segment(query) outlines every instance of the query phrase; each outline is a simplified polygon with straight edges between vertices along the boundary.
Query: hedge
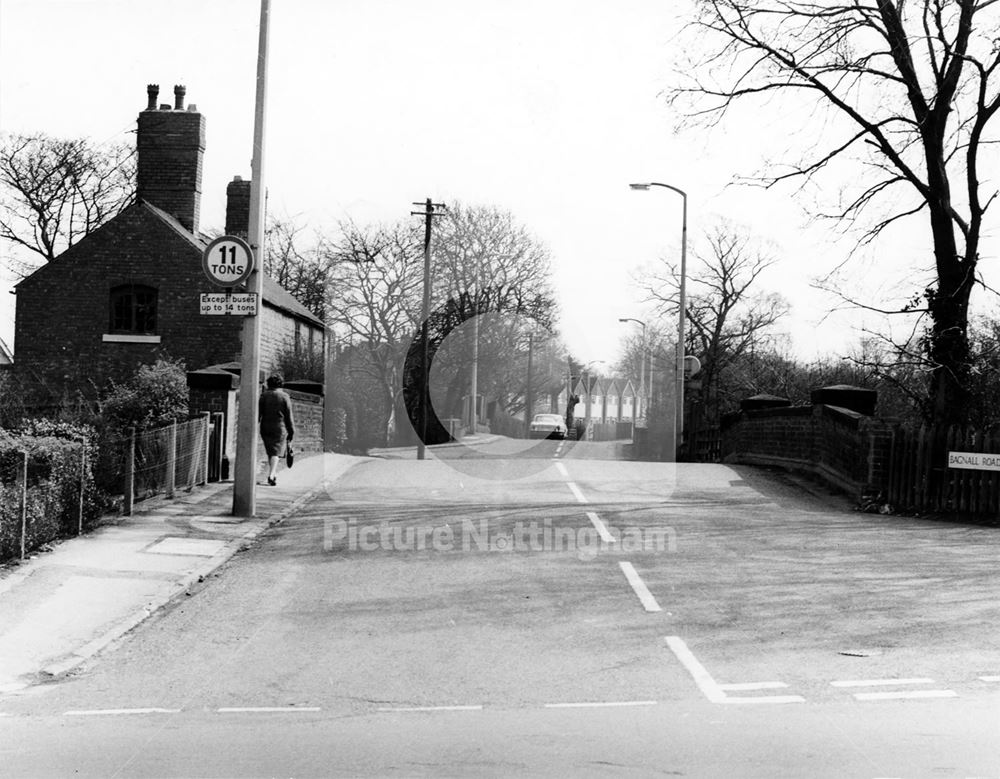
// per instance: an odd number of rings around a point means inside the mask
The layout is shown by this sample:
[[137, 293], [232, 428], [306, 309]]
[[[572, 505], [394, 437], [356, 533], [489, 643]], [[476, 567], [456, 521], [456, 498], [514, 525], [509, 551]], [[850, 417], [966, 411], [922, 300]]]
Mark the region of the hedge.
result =
[[21, 509], [22, 489], [21, 480], [23, 453], [27, 453], [26, 522], [25, 545], [26, 551], [35, 549], [58, 538], [74, 535], [78, 532], [80, 517], [81, 460], [84, 446], [87, 451], [83, 471], [83, 529], [91, 528], [101, 516], [104, 505], [94, 483], [92, 465], [96, 456], [96, 449], [93, 445], [54, 436], [38, 436], [3, 433], [0, 437], [0, 562], [19, 557], [21, 548]]

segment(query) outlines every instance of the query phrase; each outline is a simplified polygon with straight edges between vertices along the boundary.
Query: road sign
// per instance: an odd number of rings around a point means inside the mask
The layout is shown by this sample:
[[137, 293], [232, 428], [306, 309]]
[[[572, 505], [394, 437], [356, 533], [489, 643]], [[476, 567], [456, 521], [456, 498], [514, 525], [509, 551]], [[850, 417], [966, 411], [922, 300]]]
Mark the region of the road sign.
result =
[[257, 297], [255, 293], [221, 293], [202, 293], [200, 297], [200, 314], [205, 315], [222, 315], [255, 316], [258, 312]]
[[1000, 454], [991, 453], [948, 452], [948, 468], [994, 471], [1000, 471]]
[[234, 236], [223, 236], [212, 241], [203, 252], [202, 264], [207, 277], [212, 283], [225, 287], [233, 287], [244, 283], [253, 272], [253, 256], [251, 248], [244, 239]]

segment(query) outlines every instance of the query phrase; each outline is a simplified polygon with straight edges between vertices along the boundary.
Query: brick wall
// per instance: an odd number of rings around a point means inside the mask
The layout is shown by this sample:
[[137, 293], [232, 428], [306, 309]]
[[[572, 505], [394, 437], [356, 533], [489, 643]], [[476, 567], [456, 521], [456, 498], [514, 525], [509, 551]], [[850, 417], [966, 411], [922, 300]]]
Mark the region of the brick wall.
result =
[[292, 408], [296, 431], [294, 441], [294, 447], [296, 451], [309, 452], [323, 452], [323, 410], [324, 396], [290, 390], [286, 390], [292, 400]]
[[810, 471], [843, 490], [859, 496], [868, 491], [882, 489], [887, 482], [888, 453], [891, 442], [891, 423], [838, 407], [818, 404], [809, 406], [773, 408], [740, 412], [726, 417], [722, 425], [722, 455], [725, 462], [773, 465]]

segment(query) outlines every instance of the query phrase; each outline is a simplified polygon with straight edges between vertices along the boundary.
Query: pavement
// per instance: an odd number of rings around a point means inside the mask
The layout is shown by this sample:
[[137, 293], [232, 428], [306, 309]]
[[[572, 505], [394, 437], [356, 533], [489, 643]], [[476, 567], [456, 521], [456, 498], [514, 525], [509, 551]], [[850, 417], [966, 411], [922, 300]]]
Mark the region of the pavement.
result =
[[65, 676], [173, 601], [183, 599], [234, 555], [251, 545], [262, 532], [289, 516], [353, 466], [369, 458], [327, 453], [297, 458], [294, 468], [279, 470], [277, 487], [269, 487], [258, 477], [256, 517], [249, 519], [232, 516], [233, 482], [214, 483], [177, 493], [173, 499], [155, 498], [140, 502], [132, 517], [109, 517], [93, 532], [55, 544], [50, 551], [34, 553], [19, 565], [0, 566], [0, 694]]

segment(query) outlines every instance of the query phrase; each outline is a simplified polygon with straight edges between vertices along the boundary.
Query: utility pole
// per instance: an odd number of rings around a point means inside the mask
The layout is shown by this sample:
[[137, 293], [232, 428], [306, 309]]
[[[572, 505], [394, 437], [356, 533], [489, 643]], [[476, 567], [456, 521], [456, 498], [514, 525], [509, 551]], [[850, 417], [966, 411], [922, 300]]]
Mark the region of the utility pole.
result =
[[257, 429], [260, 359], [261, 318], [263, 314], [264, 198], [264, 138], [267, 71], [269, 0], [261, 0], [257, 70], [248, 236], [254, 255], [254, 270], [247, 283], [248, 290], [256, 295], [258, 315], [246, 317], [243, 325], [237, 447], [234, 478], [233, 515], [250, 519], [256, 512], [255, 484], [257, 464]]
[[433, 217], [441, 215], [434, 209], [446, 210], [445, 204], [434, 204], [431, 198], [427, 198], [425, 202], [414, 202], [413, 205], [424, 206], [424, 211], [411, 211], [411, 215], [425, 216], [425, 232], [423, 252], [424, 266], [421, 335], [421, 347], [422, 351], [421, 368], [422, 374], [420, 404], [418, 459], [423, 460], [426, 456], [427, 417], [429, 408], [429, 328], [428, 321], [430, 313], [431, 249], [432, 223]]
[[526, 433], [530, 432], [530, 427], [533, 409], [532, 386], [532, 368], [533, 346], [533, 333], [529, 331], [528, 336], [528, 349], [527, 374], [525, 400], [525, 421]]

